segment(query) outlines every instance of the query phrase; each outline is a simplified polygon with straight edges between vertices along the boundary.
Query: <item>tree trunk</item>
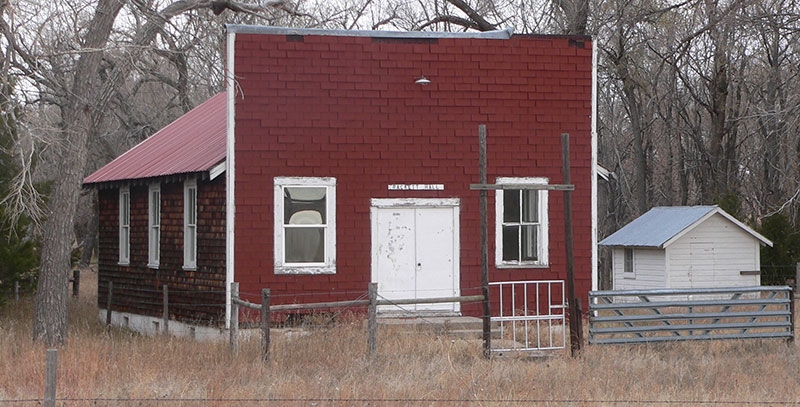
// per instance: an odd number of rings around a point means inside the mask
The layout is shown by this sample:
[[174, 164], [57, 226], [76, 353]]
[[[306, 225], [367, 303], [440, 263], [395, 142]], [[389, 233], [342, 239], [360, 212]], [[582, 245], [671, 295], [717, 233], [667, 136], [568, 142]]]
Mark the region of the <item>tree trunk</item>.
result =
[[[71, 89], [64, 92], [69, 98], [62, 103], [61, 118], [61, 146], [56, 163], [62, 179], [56, 183], [49, 200], [48, 217], [45, 223], [33, 332], [34, 340], [43, 342], [50, 346], [63, 345], [67, 332], [67, 297], [69, 263], [73, 231], [73, 225], [83, 173], [89, 150], [88, 145], [103, 114], [102, 110], [113, 93], [117, 84], [124, 80], [132, 68], [130, 64], [117, 64], [103, 83], [98, 74], [103, 54], [116, 18], [122, 8], [127, 2], [123, 0], [100, 0], [83, 42], [83, 49], [77, 61]], [[152, 44], [157, 35], [171, 18], [186, 12], [199, 9], [211, 9], [220, 13], [226, 9], [253, 14], [272, 7], [288, 10], [281, 0], [268, 0], [257, 6], [244, 4], [230, 0], [177, 0], [157, 12], [151, 11], [146, 23], [135, 33], [131, 55], [127, 58], [132, 62]]]
[[92, 215], [88, 225], [85, 238], [84, 237], [83, 249], [79, 266], [82, 268], [86, 268], [90, 266], [93, 253], [97, 250], [98, 240], [99, 214], [98, 205], [97, 191], [92, 191]]
[[[710, 125], [709, 134], [710, 139], [708, 151], [710, 156], [709, 178], [704, 189], [703, 199], [705, 204], [712, 203], [727, 194], [728, 187], [726, 183], [729, 164], [726, 160], [726, 142], [728, 135], [726, 131], [728, 102], [728, 70], [730, 62], [728, 57], [726, 35], [718, 25], [710, 29], [711, 43], [713, 48], [712, 73], [707, 84], [710, 97], [709, 104]], [[716, 1], [706, 0], [706, 5], [712, 22], [717, 16]]]
[[62, 110], [61, 136], [62, 142], [57, 167], [62, 177], [54, 186], [48, 205], [48, 217], [44, 225], [44, 234], [34, 316], [33, 333], [34, 340], [43, 342], [50, 347], [63, 345], [67, 335], [67, 296], [74, 216], [79, 196], [83, 171], [88, 153], [87, 143], [93, 123], [93, 117], [99, 113], [94, 110], [99, 88], [97, 73], [102, 57], [102, 50], [107, 42], [116, 17], [124, 4], [124, 0], [100, 0], [83, 42], [85, 51], [81, 54], [76, 64], [71, 93]]
[[573, 35], [587, 35], [587, 29], [589, 10], [589, 0], [555, 0], [557, 4], [564, 14], [566, 21], [566, 34]]

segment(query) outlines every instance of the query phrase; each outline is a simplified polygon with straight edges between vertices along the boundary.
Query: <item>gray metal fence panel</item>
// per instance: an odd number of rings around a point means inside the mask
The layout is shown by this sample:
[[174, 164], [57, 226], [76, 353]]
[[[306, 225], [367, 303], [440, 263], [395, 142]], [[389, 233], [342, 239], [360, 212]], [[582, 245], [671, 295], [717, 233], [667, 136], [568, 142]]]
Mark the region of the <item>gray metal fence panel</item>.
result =
[[693, 340], [776, 338], [794, 340], [794, 295], [790, 286], [765, 286], [759, 287], [715, 288], [705, 289], [590, 291], [589, 296], [589, 344], [603, 344], [669, 342]]

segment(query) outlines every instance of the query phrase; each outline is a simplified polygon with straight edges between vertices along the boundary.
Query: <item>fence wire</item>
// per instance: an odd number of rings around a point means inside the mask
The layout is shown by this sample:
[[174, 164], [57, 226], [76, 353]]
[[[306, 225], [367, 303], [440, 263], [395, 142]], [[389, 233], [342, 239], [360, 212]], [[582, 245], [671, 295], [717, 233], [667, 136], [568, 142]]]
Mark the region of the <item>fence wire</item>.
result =
[[[549, 399], [545, 398], [515, 399], [438, 399], [416, 398], [236, 398], [211, 398], [207, 399], [193, 398], [177, 399], [157, 398], [125, 399], [103, 398], [65, 398], [56, 400], [56, 406], [81, 407], [190, 407], [201, 406], [206, 407], [261, 406], [266, 407], [285, 406], [289, 407], [300, 406], [326, 407], [361, 406], [379, 407], [458, 406], [504, 407], [510, 406], [677, 406], [800, 406], [800, 401], [762, 400], [751, 401], [733, 400], [661, 400], [657, 399], [637, 400], [613, 399]], [[21, 399], [19, 400], [0, 400], [1, 406], [43, 406], [44, 399]]]

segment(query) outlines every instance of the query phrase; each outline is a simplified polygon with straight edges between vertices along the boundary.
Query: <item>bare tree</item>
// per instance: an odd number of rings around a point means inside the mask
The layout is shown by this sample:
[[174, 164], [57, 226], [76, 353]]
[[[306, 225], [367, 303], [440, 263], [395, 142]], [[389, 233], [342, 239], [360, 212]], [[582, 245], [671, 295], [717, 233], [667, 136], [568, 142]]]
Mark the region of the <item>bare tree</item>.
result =
[[[28, 78], [39, 91], [39, 97], [58, 108], [58, 123], [57, 144], [52, 147], [55, 167], [60, 179], [54, 184], [48, 202], [43, 230], [42, 258], [37, 292], [33, 337], [49, 346], [62, 345], [66, 338], [67, 274], [73, 238], [73, 226], [85, 164], [89, 156], [89, 143], [99, 138], [100, 130], [110, 101], [125, 99], [119, 97], [121, 86], [135, 68], [135, 62], [140, 61], [174, 17], [197, 10], [209, 10], [217, 14], [230, 10], [249, 15], [256, 15], [277, 9], [284, 13], [292, 12], [285, 3], [276, 0], [259, 6], [232, 1], [181, 0], [155, 10], [153, 2], [132, 1], [132, 14], [142, 17], [125, 49], [125, 58], [109, 64], [107, 45], [110, 38], [120, 35], [114, 31], [120, 11], [127, 3], [122, 0], [99, 0], [96, 5], [87, 3], [78, 4], [66, 3], [70, 14], [57, 14], [58, 18], [68, 20], [76, 36], [66, 44], [60, 42], [60, 36], [49, 36], [57, 42], [44, 59], [35, 53], [36, 48], [26, 44], [10, 21], [6, 3], [3, 4], [2, 34], [11, 51], [11, 68]], [[188, 68], [180, 56], [166, 55], [179, 67], [176, 88], [180, 90]], [[187, 109], [185, 86], [182, 97], [179, 90], [178, 105]]]

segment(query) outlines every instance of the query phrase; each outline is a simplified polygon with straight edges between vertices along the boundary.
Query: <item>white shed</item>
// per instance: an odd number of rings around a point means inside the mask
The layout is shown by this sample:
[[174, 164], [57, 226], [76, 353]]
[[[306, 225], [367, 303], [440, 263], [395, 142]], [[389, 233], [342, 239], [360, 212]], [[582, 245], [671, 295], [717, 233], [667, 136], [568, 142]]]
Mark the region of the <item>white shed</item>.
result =
[[772, 246], [772, 242], [734, 218], [717, 206], [684, 206], [680, 207], [655, 207], [599, 243], [612, 248], [613, 289], [618, 290], [641, 289], [673, 289], [760, 286], [760, 246], [765, 245]]

